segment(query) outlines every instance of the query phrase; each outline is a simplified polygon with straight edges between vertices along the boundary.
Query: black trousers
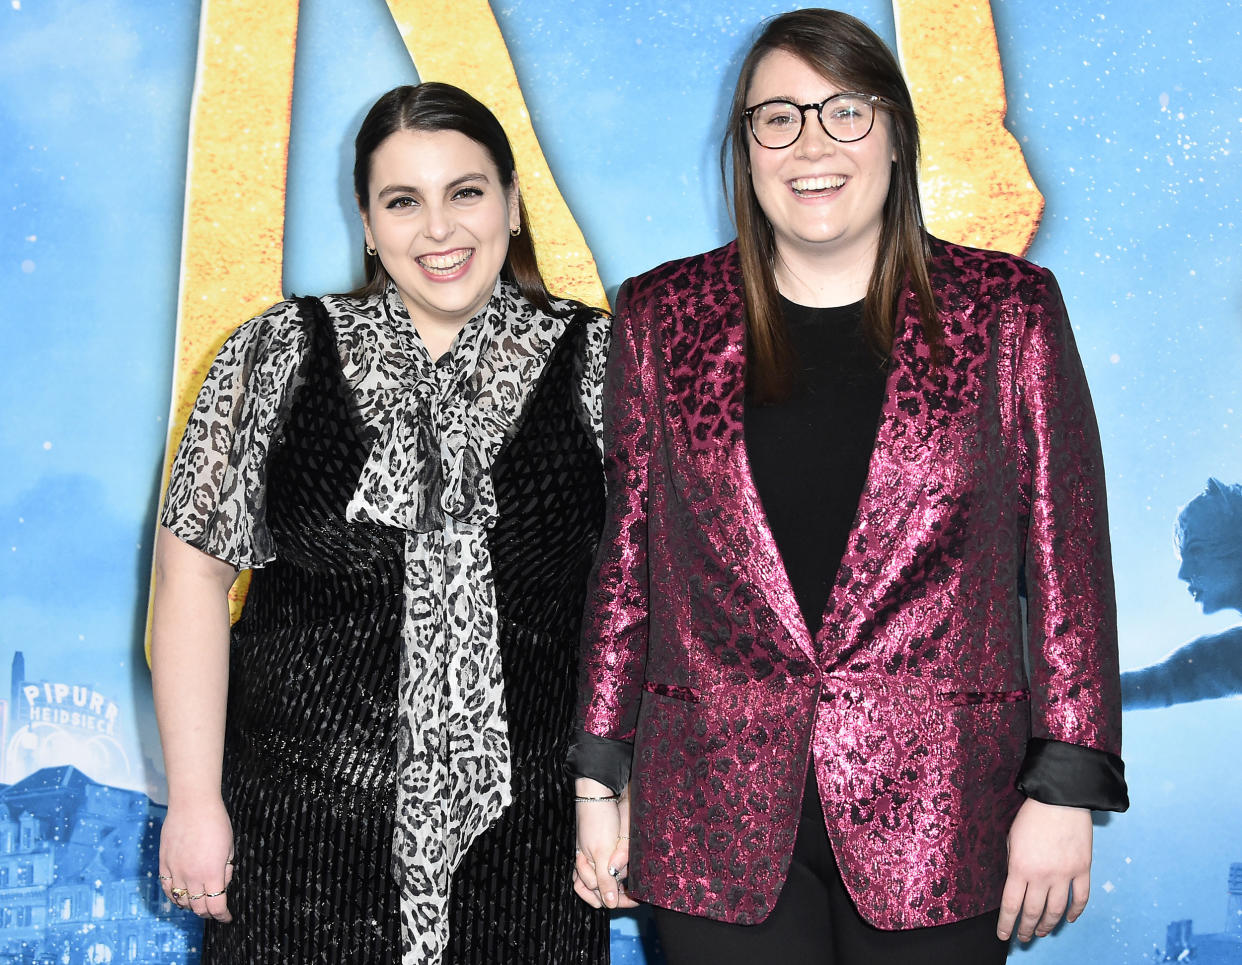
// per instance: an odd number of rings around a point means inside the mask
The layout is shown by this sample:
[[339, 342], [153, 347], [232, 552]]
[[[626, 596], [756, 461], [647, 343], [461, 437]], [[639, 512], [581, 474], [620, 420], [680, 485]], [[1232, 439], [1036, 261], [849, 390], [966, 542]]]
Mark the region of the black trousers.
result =
[[825, 827], [813, 769], [808, 780], [790, 872], [774, 909], [764, 922], [754, 925], [736, 925], [658, 908], [653, 909], [668, 965], [753, 965], [772, 962], [782, 965], [1000, 965], [1007, 958], [1008, 944], [996, 938], [997, 911], [949, 924], [899, 931], [884, 931], [869, 924], [859, 915], [842, 881]]

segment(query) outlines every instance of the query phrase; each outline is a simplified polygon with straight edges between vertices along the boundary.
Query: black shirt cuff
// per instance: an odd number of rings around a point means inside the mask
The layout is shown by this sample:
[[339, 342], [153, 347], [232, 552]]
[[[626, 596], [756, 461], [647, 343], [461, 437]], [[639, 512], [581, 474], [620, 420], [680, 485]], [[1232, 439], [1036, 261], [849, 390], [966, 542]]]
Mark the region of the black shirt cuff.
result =
[[1087, 747], [1054, 740], [1031, 737], [1016, 787], [1028, 797], [1046, 804], [1122, 812], [1128, 809], [1129, 803], [1122, 759], [1115, 754]]
[[628, 782], [633, 751], [632, 741], [605, 738], [580, 730], [572, 736], [567, 757], [566, 767], [571, 776], [589, 778], [606, 786], [613, 792], [619, 794]]

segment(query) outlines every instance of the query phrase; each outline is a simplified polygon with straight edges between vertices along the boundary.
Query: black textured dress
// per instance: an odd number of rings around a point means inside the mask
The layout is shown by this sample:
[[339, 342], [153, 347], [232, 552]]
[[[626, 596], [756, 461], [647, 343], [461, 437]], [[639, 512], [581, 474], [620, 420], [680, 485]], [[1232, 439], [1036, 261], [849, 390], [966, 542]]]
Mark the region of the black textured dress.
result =
[[[393, 854], [398, 670], [401, 642], [404, 531], [374, 524], [345, 521], [345, 508], [371, 444], [342, 375], [330, 321], [316, 300], [306, 300], [302, 314], [311, 317], [307, 355], [267, 467], [266, 516], [277, 558], [254, 575], [243, 617], [234, 628], [225, 761], [225, 801], [234, 822], [236, 866], [228, 897], [235, 923], [206, 925], [205, 963], [397, 963], [402, 958]], [[491, 470], [499, 517], [490, 534], [512, 767], [513, 802], [496, 823], [473, 843], [451, 880], [449, 963], [606, 963], [609, 921], [576, 898], [569, 885], [574, 852], [571, 791], [561, 769], [571, 728], [576, 679], [577, 636], [586, 577], [603, 515], [602, 466], [577, 400], [577, 365], [586, 326], [575, 318], [560, 339]]]

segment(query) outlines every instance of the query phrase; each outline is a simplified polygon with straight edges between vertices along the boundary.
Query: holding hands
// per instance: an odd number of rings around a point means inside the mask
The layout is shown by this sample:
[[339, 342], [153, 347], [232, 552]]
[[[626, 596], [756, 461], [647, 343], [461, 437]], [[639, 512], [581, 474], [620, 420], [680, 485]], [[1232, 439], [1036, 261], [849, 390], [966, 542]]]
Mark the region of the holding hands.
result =
[[577, 826], [577, 850], [573, 875], [575, 893], [594, 908], [635, 908], [638, 904], [626, 894], [622, 881], [628, 870], [629, 848], [629, 801], [628, 788], [618, 796], [601, 783], [585, 778], [578, 778], [575, 787]]

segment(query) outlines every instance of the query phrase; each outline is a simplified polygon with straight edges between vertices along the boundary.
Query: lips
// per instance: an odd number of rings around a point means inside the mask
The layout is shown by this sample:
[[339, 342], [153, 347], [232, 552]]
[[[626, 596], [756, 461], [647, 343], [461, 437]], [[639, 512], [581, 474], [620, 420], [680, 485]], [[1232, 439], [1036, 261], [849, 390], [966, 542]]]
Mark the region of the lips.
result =
[[847, 178], [841, 175], [828, 175], [826, 176], [804, 177], [792, 179], [789, 184], [794, 193], [801, 198], [830, 196], [846, 184]]
[[474, 248], [458, 248], [450, 251], [425, 254], [417, 257], [416, 261], [425, 272], [434, 277], [450, 277], [458, 273], [474, 255]]

